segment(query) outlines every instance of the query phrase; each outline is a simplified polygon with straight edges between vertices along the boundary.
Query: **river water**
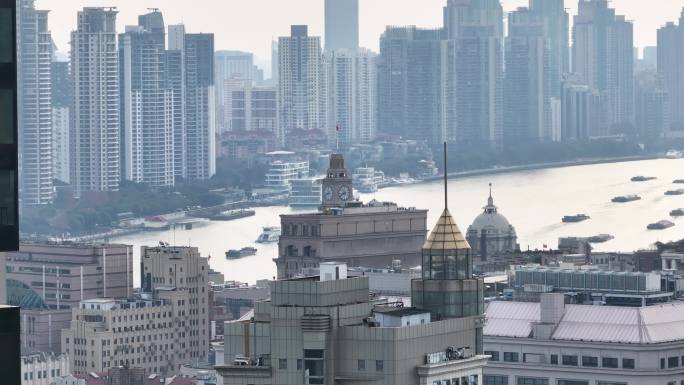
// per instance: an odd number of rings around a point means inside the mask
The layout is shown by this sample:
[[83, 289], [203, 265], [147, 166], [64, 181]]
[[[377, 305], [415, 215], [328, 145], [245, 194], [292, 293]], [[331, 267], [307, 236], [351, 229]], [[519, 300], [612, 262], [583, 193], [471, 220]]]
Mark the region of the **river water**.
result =
[[[604, 233], [614, 234], [615, 240], [595, 245], [595, 251], [631, 251], [648, 247], [657, 241], [670, 241], [684, 238], [684, 217], [676, 220], [669, 217], [669, 212], [676, 208], [684, 208], [684, 196], [664, 196], [665, 191], [684, 187], [671, 183], [675, 179], [684, 179], [684, 160], [657, 159], [640, 161], [587, 165], [523, 171], [461, 178], [449, 181], [449, 207], [463, 233], [481, 211], [488, 197], [488, 183], [492, 183], [495, 203], [516, 229], [521, 249], [542, 248], [544, 244], [555, 248], [559, 236], [588, 236]], [[156, 245], [160, 240], [171, 244], [197, 246], [203, 256], [211, 255], [210, 264], [212, 268], [225, 274], [227, 280], [236, 280], [252, 283], [259, 279], [270, 279], [276, 275], [276, 266], [271, 260], [277, 256], [277, 244], [259, 245], [253, 244], [263, 226], [279, 225], [279, 214], [296, 212], [288, 207], [257, 207], [255, 216], [227, 222], [207, 222], [190, 230], [182, 230], [142, 233], [116, 238], [110, 242], [134, 245], [135, 286], [139, 285], [139, 254], [141, 245]], [[397, 202], [401, 206], [429, 209], [428, 228], [432, 227], [443, 207], [443, 182], [437, 181], [383, 189], [373, 194], [361, 194], [360, 198], [365, 201], [372, 199]], [[255, 246], [258, 250], [257, 255], [236, 260], [226, 260], [224, 254], [227, 249], [238, 249], [247, 246]], [[677, 225], [664, 231], [648, 231], [646, 225], [664, 219], [672, 220]], [[563, 215], [586, 214], [592, 218], [582, 223], [564, 224], [560, 221]], [[643, 200], [622, 204], [612, 203], [611, 199], [616, 195], [639, 194]], [[630, 178], [637, 175], [652, 176], [659, 179], [646, 182], [631, 182]]]

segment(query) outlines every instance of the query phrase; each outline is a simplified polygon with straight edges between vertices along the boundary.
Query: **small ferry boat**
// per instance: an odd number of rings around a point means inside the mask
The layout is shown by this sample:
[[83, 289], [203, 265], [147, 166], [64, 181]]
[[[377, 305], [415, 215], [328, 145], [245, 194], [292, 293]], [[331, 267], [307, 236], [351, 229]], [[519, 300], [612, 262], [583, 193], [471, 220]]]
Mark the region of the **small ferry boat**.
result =
[[225, 254], [227, 259], [237, 259], [249, 256], [255, 255], [257, 251], [257, 249], [253, 247], [244, 247], [243, 249], [237, 250], [232, 249], [226, 252]]
[[684, 216], [684, 209], [680, 208], [678, 209], [673, 210], [670, 212], [670, 216], [675, 217]]
[[633, 195], [618, 196], [613, 198], [611, 202], [618, 203], [623, 203], [641, 200], [641, 197], [637, 195]]
[[581, 222], [589, 219], [591, 218], [587, 215], [583, 214], [579, 214], [575, 215], [571, 215], [565, 216], [562, 218], [562, 222], [565, 223], [572, 223]]
[[278, 242], [281, 234], [281, 230], [279, 226], [275, 226], [271, 227], [264, 227], [262, 232], [257, 239], [255, 243], [273, 243]]
[[684, 195], [684, 189], [679, 189], [675, 190], [670, 190], [666, 192], [665, 191], [665, 195], [669, 196]]
[[649, 230], [663, 230], [674, 226], [676, 225], [672, 222], [667, 220], [662, 220], [655, 223], [652, 223], [647, 226], [648, 231]]
[[665, 156], [668, 159], [679, 159], [684, 157], [684, 151], [672, 150], [671, 150], [667, 152]]
[[657, 179], [656, 177], [638, 176], [634, 176], [636, 177], [632, 177], [631, 180], [633, 182], [641, 182], [653, 180]]
[[603, 243], [611, 240], [615, 238], [613, 235], [609, 234], [601, 234], [593, 236], [587, 238], [588, 243]]
[[684, 179], [677, 179], [672, 182], [675, 184], [684, 184]]

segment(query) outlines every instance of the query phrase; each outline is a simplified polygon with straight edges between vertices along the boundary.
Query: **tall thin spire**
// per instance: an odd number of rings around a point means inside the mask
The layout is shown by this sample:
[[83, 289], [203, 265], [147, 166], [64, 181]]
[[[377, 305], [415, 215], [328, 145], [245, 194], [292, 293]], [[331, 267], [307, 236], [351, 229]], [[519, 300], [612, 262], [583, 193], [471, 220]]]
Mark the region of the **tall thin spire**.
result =
[[448, 179], [447, 158], [447, 145], [446, 140], [443, 144], [444, 149], [444, 153], [443, 157], [444, 161], [444, 206], [445, 210], [448, 209], [448, 182], [447, 184]]

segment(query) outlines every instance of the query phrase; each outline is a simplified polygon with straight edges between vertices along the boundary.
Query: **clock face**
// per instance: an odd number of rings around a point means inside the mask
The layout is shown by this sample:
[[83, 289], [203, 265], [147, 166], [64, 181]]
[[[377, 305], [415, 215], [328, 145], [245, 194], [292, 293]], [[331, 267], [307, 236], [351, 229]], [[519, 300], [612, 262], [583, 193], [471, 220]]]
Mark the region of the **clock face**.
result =
[[331, 187], [329, 186], [325, 188], [323, 192], [323, 196], [325, 201], [331, 201], [333, 197], [333, 191]]
[[338, 191], [338, 195], [341, 200], [344, 201], [348, 201], [351, 196], [351, 192], [348, 186], [342, 186]]

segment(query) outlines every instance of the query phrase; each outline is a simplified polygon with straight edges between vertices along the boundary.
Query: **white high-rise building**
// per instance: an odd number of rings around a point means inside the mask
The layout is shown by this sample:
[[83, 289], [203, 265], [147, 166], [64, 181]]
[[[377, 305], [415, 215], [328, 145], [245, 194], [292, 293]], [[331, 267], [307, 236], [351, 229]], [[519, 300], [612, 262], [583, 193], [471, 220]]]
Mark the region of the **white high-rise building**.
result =
[[376, 62], [376, 54], [366, 49], [355, 51], [342, 49], [338, 50], [328, 51], [324, 54], [321, 75], [324, 102], [325, 106], [323, 110], [326, 115], [326, 127], [331, 145], [349, 146], [358, 143], [367, 143], [373, 140], [376, 126], [376, 95], [377, 91]]
[[543, 17], [527, 8], [521, 7], [508, 15], [508, 34], [505, 44], [505, 84], [504, 119], [506, 123], [504, 133], [504, 143], [509, 147], [522, 143], [550, 141], [552, 137], [550, 105], [551, 100], [550, 65], [550, 41]]
[[325, 128], [325, 119], [321, 117], [320, 81], [321, 51], [320, 37], [308, 36], [308, 26], [302, 25], [292, 25], [291, 30], [291, 36], [280, 37], [278, 49], [279, 59], [278, 67], [279, 75], [279, 101], [280, 128], [282, 135], [279, 139], [282, 144], [283, 136], [295, 130], [319, 130]]
[[66, 183], [70, 183], [70, 172], [69, 168], [70, 148], [69, 138], [70, 130], [70, 110], [72, 102], [72, 89], [69, 62], [65, 61], [53, 61], [51, 73], [52, 92], [52, 107], [53, 171], [54, 178]]
[[121, 177], [120, 168], [119, 95], [118, 58], [116, 39], [116, 9], [87, 7], [78, 12], [78, 21], [77, 30], [71, 33], [71, 64], [73, 84], [73, 103], [71, 133], [71, 159], [70, 163], [71, 181], [77, 196], [86, 191], [118, 191]]
[[216, 110], [214, 82], [214, 34], [186, 34], [184, 25], [171, 25], [168, 29], [168, 44], [167, 61], [169, 82], [174, 93], [173, 109], [174, 153], [174, 167], [176, 176], [188, 179], [208, 179], [216, 173]]
[[19, 107], [18, 121], [19, 125], [19, 151], [20, 199], [24, 205], [39, 205], [51, 203], [54, 195], [53, 180], [53, 170], [51, 86], [52, 40], [48, 25], [48, 11], [34, 9], [34, 0], [17, 0], [18, 93]]
[[251, 52], [233, 51], [216, 51], [215, 56], [215, 86], [217, 106], [217, 119], [218, 129], [222, 132], [231, 130], [230, 125], [232, 106], [231, 104], [226, 104], [228, 101], [225, 97], [230, 91], [225, 88], [228, 82], [235, 82], [240, 80], [247, 81], [254, 81], [259, 82], [263, 81], [263, 71], [254, 64], [254, 56]]
[[658, 74], [663, 79], [663, 87], [667, 94], [669, 101], [669, 106], [667, 114], [668, 121], [666, 135], [676, 137], [680, 137], [684, 136], [684, 68], [681, 64], [684, 60], [684, 52], [681, 48], [684, 44], [684, 8], [680, 15], [678, 23], [670, 22], [658, 30], [657, 62]]
[[70, 182], [69, 167], [69, 135], [70, 119], [68, 107], [53, 107], [52, 112], [52, 119], [53, 131], [52, 135], [53, 145], [53, 170], [54, 178], [66, 183]]
[[125, 179], [139, 183], [145, 183], [155, 186], [170, 186], [174, 185], [173, 106], [173, 91], [166, 83], [164, 27], [163, 17], [160, 12], [156, 11], [140, 17], [142, 24], [137, 26], [127, 26], [125, 33], [119, 35], [119, 40], [121, 103], [121, 124], [123, 133], [122, 152], [122, 171]]
[[627, 125], [634, 124], [634, 84], [633, 25], [622, 16], [616, 16], [614, 8], [610, 8], [607, 0], [581, 0], [579, 4], [578, 14], [574, 17], [572, 57], [573, 61], [573, 72], [579, 76], [581, 82], [598, 91], [606, 100], [605, 123], [596, 134], [601, 135], [624, 133]]

